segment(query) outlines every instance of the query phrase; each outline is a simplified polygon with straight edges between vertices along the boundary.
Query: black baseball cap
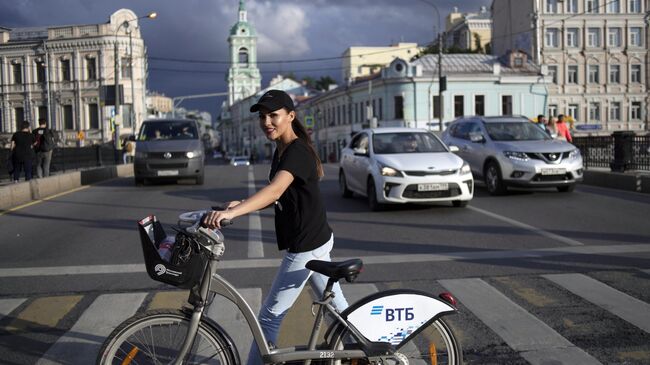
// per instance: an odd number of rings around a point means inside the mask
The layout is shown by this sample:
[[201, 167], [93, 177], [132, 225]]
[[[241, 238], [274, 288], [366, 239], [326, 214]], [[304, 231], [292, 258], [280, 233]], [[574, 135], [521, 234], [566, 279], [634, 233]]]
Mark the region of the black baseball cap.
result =
[[261, 96], [257, 103], [250, 107], [250, 113], [258, 112], [262, 106], [263, 107], [271, 111], [275, 111], [284, 108], [292, 112], [295, 108], [293, 101], [289, 95], [285, 92], [281, 90], [269, 90]]

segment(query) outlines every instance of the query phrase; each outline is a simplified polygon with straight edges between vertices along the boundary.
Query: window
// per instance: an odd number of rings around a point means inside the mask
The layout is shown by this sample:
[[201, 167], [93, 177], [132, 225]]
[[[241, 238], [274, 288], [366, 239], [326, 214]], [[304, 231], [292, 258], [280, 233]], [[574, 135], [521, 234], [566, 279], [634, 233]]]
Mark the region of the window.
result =
[[401, 96], [395, 96], [394, 99], [394, 119], [396, 119], [400, 120], [404, 118], [403, 101], [403, 97]]
[[587, 46], [590, 47], [600, 47], [600, 28], [588, 28], [587, 33]]
[[546, 29], [545, 38], [545, 43], [546, 47], [556, 48], [559, 47], [559, 29], [555, 28], [548, 28]]
[[372, 113], [373, 117], [376, 117], [377, 115], [376, 105], [376, 101], [374, 98], [372, 101]]
[[568, 109], [568, 115], [570, 116], [575, 120], [579, 120], [579, 105], [577, 104], [569, 104]]
[[122, 107], [122, 124], [123, 126], [128, 128], [133, 126], [132, 113], [132, 105], [130, 104], [123, 104]]
[[248, 52], [247, 48], [241, 48], [240, 50], [239, 48], [238, 59], [238, 63], [242, 65], [244, 66], [242, 67], [248, 67], [249, 63], [249, 59]]
[[552, 82], [555, 84], [559, 83], [558, 82], [557, 74], [558, 70], [558, 66], [556, 65], [549, 65], [548, 68], [549, 75], [552, 76]]
[[121, 77], [124, 78], [128, 78], [128, 79], [132, 78], [130, 64], [131, 66], [130, 58], [128, 57], [123, 57], [121, 60]]
[[89, 128], [92, 129], [99, 129], [99, 120], [98, 109], [98, 105], [93, 103], [94, 104], [88, 104], [88, 114]]
[[586, 7], [585, 12], [588, 13], [595, 14], [599, 12], [599, 4], [598, 0], [586, 0]]
[[639, 64], [632, 64], [630, 67], [630, 82], [633, 83], [641, 83], [641, 65]]
[[600, 103], [596, 102], [590, 102], [589, 105], [589, 120], [592, 121], [600, 121]]
[[474, 98], [474, 113], [475, 115], [484, 116], [485, 114], [485, 96], [483, 95], [475, 95]]
[[87, 80], [97, 80], [97, 76], [96, 59], [93, 57], [89, 58], [86, 58], [86, 68]]
[[597, 84], [600, 82], [599, 73], [599, 65], [588, 65], [588, 82], [593, 84]]
[[641, 0], [629, 0], [628, 3], [628, 12], [631, 13], [640, 13], [641, 11]]
[[566, 8], [567, 13], [577, 13], [578, 11], [578, 0], [566, 0], [567, 8]]
[[60, 60], [61, 80], [64, 81], [71, 81], [71, 79], [70, 60], [66, 59], [62, 59]]
[[22, 64], [20, 63], [13, 63], [12, 65], [13, 83], [16, 84], [21, 84], [23, 83], [22, 72]]
[[608, 13], [620, 13], [620, 0], [608, 0], [607, 5], [607, 9]]
[[72, 105], [64, 105], [63, 108], [63, 121], [64, 129], [69, 130], [74, 130], [74, 125], [73, 112]]
[[557, 117], [558, 113], [558, 106], [555, 104], [549, 104], [548, 109], [548, 115], [551, 117]]
[[462, 95], [455, 95], [454, 98], [454, 117], [464, 116], [464, 96]]
[[383, 120], [383, 99], [381, 98], [379, 98], [378, 103], [379, 120]]
[[557, 13], [558, 11], [558, 0], [547, 0], [546, 3], [546, 13], [553, 14]]
[[566, 46], [568, 47], [575, 48], [579, 47], [579, 40], [580, 36], [579, 29], [577, 28], [567, 28], [566, 33]]
[[47, 106], [39, 106], [38, 109], [38, 119], [43, 118], [47, 120], [49, 120], [48, 114], [48, 110]]
[[36, 64], [36, 79], [37, 83], [45, 83], [46, 81], [46, 70], [45, 63], [42, 61], [37, 61]]
[[611, 47], [621, 47], [622, 39], [621, 35], [622, 33], [621, 28], [610, 28], [608, 31], [608, 45]]
[[609, 83], [616, 84], [620, 83], [620, 65], [610, 65], [609, 79]]
[[579, 72], [578, 65], [569, 65], [567, 69], [567, 83], [572, 84], [578, 84], [578, 78]]
[[336, 110], [336, 120], [335, 125], [340, 125], [341, 123], [342, 117], [341, 106], [339, 105], [337, 105]]
[[501, 111], [502, 115], [512, 115], [513, 111], [512, 104], [512, 96], [510, 95], [502, 95], [501, 102]]
[[433, 98], [432, 102], [433, 118], [437, 118], [440, 119], [440, 106], [439, 102], [440, 98], [439, 95], [434, 95]]
[[629, 45], [632, 46], [637, 47], [641, 47], [642, 45], [642, 28], [638, 27], [632, 27], [630, 28], [629, 39]]
[[14, 114], [16, 126], [16, 130], [20, 130], [22, 129], [21, 124], [25, 121], [24, 116], [24, 108], [22, 107], [18, 107], [14, 108]]
[[634, 120], [638, 120], [642, 119], [642, 114], [641, 102], [637, 101], [632, 101], [631, 104], [630, 115], [630, 119]]
[[621, 118], [621, 103], [619, 102], [611, 102], [610, 105], [610, 109], [609, 118], [612, 120], [619, 121]]

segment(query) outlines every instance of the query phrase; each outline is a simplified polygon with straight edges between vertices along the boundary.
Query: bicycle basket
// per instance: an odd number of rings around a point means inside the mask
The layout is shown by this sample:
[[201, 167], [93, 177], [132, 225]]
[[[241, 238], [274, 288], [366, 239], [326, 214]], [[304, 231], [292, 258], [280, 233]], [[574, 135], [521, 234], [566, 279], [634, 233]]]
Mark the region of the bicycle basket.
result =
[[[184, 289], [189, 289], [199, 282], [207, 266], [208, 260], [208, 253], [199, 245], [194, 245], [190, 248], [187, 242], [182, 242], [183, 254], [184, 256], [182, 260], [172, 258], [172, 263], [162, 260], [157, 250], [159, 245], [166, 236], [166, 234], [161, 224], [155, 216], [151, 215], [139, 221], [138, 224], [145, 263], [147, 272], [152, 279]], [[180, 238], [188, 239], [180, 232], [176, 237], [175, 248], [181, 246]]]

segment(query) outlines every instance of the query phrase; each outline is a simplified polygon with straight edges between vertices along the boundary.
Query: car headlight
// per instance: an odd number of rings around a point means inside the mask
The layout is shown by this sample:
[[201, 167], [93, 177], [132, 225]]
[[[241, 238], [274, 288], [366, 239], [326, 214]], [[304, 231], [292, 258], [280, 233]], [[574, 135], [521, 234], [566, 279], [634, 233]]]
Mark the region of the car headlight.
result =
[[186, 152], [186, 157], [191, 159], [192, 158], [198, 157], [202, 154], [201, 153], [200, 151], [188, 151], [190, 152]]
[[380, 164], [379, 164], [381, 176], [400, 177], [404, 176], [403, 175], [400, 171], [391, 167]]
[[573, 149], [569, 154], [569, 159], [575, 159], [581, 156], [580, 150], [578, 149]]
[[505, 151], [504, 154], [507, 157], [513, 160], [522, 161], [528, 161], [529, 159], [526, 153], [522, 152], [510, 151]]
[[471, 173], [471, 169], [468, 163], [466, 162], [464, 162], [460, 170], [460, 174], [462, 175], [469, 174]]
[[135, 158], [145, 158], [147, 157], [147, 153], [145, 152], [138, 151], [136, 150], [135, 154]]

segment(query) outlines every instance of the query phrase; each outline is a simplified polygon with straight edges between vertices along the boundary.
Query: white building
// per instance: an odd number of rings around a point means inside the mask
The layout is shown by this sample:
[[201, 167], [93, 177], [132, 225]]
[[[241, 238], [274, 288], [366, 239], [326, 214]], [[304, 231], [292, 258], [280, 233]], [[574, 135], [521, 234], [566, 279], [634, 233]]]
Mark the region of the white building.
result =
[[481, 6], [479, 13], [460, 13], [455, 6], [453, 10], [446, 18], [446, 26], [444, 44], [446, 48], [455, 48], [464, 50], [481, 51], [484, 53], [491, 39], [492, 20], [490, 14], [485, 6]]
[[[111, 121], [113, 107], [105, 106], [101, 93], [102, 88], [114, 85], [116, 72], [120, 75], [120, 84], [123, 88], [123, 104], [116, 120], [121, 121], [121, 134], [131, 134], [145, 118], [146, 62], [145, 46], [138, 25], [138, 16], [130, 10], [122, 9], [112, 14], [107, 23], [95, 24], [8, 29], [0, 27], [0, 135], [6, 138], [16, 131], [20, 122], [29, 121], [35, 127], [39, 118], [46, 118], [54, 129], [60, 132], [64, 141], [75, 144], [80, 137], [91, 143], [105, 142], [113, 139]], [[105, 96], [114, 100], [114, 94]]]
[[648, 22], [643, 20], [649, 9], [650, 0], [494, 0], [492, 4], [493, 23], [492, 50], [493, 54], [500, 54], [510, 49], [520, 49], [532, 56], [554, 79], [549, 87], [548, 115], [567, 114], [573, 116], [578, 129], [589, 129], [606, 131], [621, 130], [643, 130], [649, 128], [650, 98], [648, 91], [649, 70], [648, 35]]

